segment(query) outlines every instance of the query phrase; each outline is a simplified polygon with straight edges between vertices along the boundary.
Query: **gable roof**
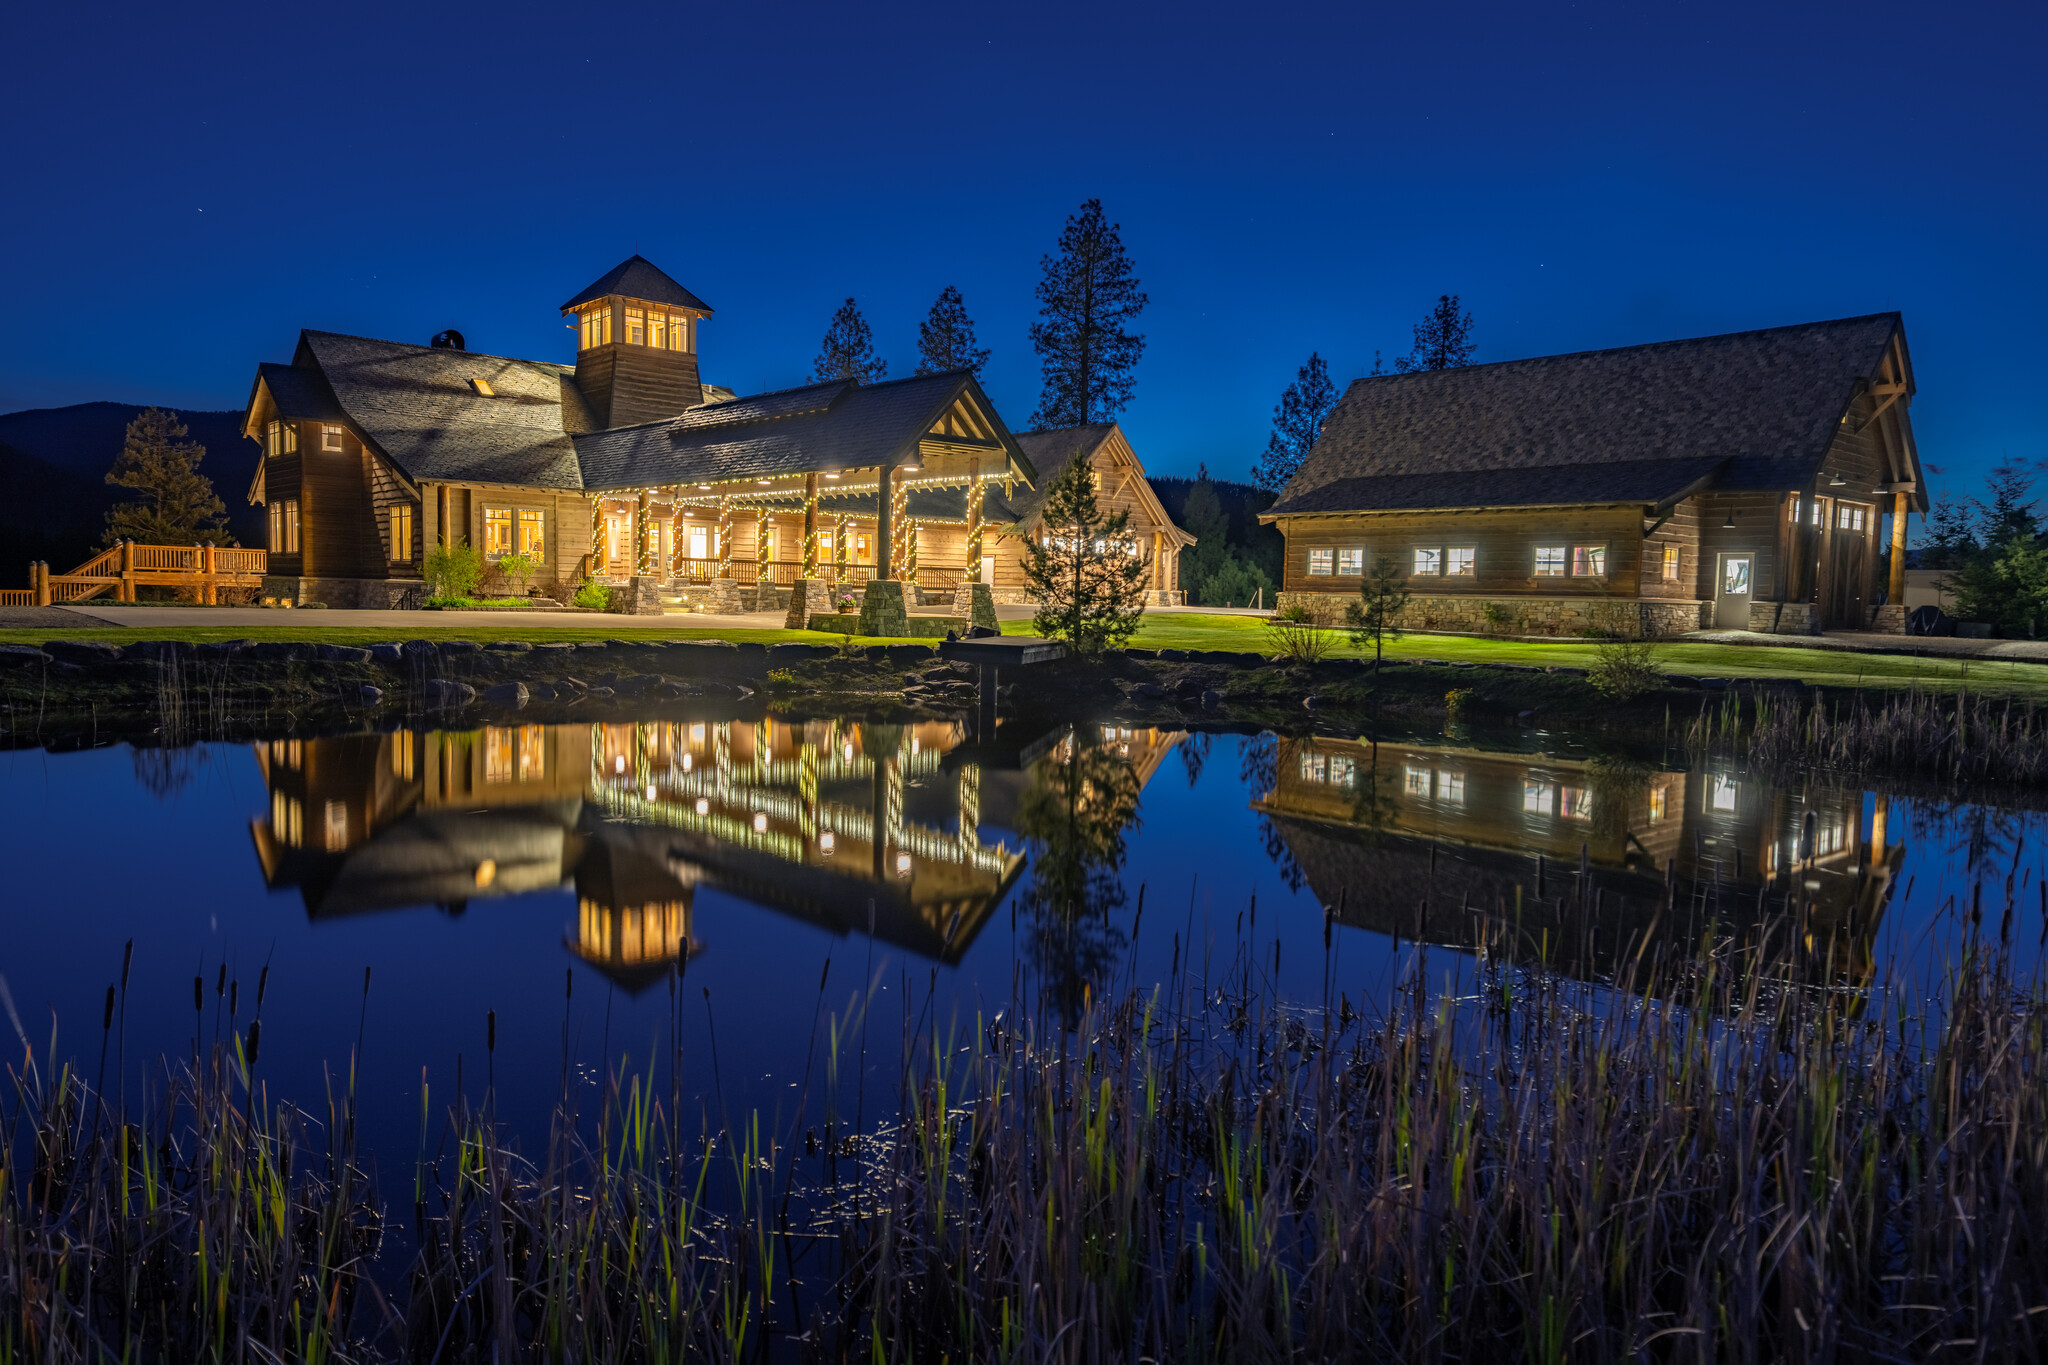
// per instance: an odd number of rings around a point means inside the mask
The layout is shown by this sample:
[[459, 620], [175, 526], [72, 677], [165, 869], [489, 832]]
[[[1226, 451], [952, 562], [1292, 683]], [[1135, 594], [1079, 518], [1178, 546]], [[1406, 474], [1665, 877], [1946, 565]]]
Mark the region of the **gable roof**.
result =
[[1716, 488], [1777, 491], [1804, 486], [1814, 478], [1862, 381], [1875, 378], [1902, 323], [1891, 313], [1637, 346], [1355, 380], [1331, 414], [1318, 442], [1266, 517], [1318, 512], [1608, 501], [1661, 501], [1710, 466]]
[[[582, 483], [571, 432], [596, 426], [574, 379], [574, 367], [305, 330], [292, 367], [317, 370], [360, 436], [414, 480], [486, 482], [575, 489]], [[485, 397], [473, 383], [481, 378], [495, 393]]]
[[1170, 538], [1177, 537], [1180, 544], [1193, 544], [1196, 539], [1178, 526], [1159, 500], [1135, 452], [1116, 421], [1021, 433], [1016, 439], [1031, 456], [1035, 464], [1049, 475], [1033, 489], [1019, 490], [1008, 498], [1008, 508], [1026, 530], [1038, 519], [1053, 475], [1075, 456], [1091, 460], [1107, 444], [1131, 466], [1137, 488], [1137, 500], [1148, 508], [1153, 518]]
[[575, 443], [585, 486], [593, 489], [647, 487], [890, 465], [914, 451], [940, 417], [965, 394], [976, 400], [1026, 479], [1035, 479], [1033, 464], [1003, 428], [971, 370], [957, 370], [866, 385], [851, 381], [833, 381], [697, 407], [669, 420], [579, 435]]
[[562, 305], [561, 310], [565, 312], [585, 302], [611, 295], [621, 295], [650, 302], [698, 310], [708, 314], [715, 310], [650, 262], [635, 254], [611, 270]]

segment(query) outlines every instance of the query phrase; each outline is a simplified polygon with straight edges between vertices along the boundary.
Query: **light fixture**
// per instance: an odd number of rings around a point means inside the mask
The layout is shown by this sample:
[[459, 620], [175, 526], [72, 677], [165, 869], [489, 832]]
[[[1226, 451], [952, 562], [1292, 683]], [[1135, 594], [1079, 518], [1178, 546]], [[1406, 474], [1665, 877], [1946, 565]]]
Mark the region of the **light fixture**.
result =
[[771, 480], [767, 478], [757, 478], [756, 482], [759, 485], [767, 485], [771, 483]]
[[1832, 476], [1829, 485], [1831, 487], [1842, 487], [1846, 486], [1847, 480], [1838, 472]]
[[698, 488], [708, 490], [713, 486], [707, 482], [700, 482], [697, 486]]
[[1722, 529], [1727, 530], [1735, 529], [1736, 524], [1734, 511], [1731, 509], [1728, 513], [1722, 525]]
[[1889, 483], [1885, 481], [1879, 481], [1872, 489], [1873, 495], [1886, 495], [1892, 492]]
[[839, 480], [839, 473], [835, 471], [826, 471], [823, 476], [827, 480]]
[[909, 460], [896, 467], [898, 472], [917, 472], [921, 470], [920, 457], [912, 456]]

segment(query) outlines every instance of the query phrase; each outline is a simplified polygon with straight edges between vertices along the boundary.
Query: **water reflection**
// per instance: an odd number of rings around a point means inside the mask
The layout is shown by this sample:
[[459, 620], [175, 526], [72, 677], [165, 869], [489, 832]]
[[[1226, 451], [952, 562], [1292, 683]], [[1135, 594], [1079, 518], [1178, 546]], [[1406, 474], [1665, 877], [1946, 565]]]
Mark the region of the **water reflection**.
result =
[[1684, 950], [1707, 925], [1818, 960], [1849, 980], [1869, 978], [1874, 937], [1904, 857], [1904, 845], [1889, 843], [1890, 799], [1834, 786], [1768, 783], [1730, 768], [1662, 769], [1623, 759], [1585, 759], [1493, 751], [1451, 743], [1376, 743], [1320, 739], [1278, 740], [1270, 752], [1270, 787], [1252, 803], [1314, 895], [1343, 923], [1397, 936], [1472, 948], [1487, 944], [1586, 976], [1604, 975], [1643, 947]]
[[476, 732], [414, 732], [268, 742], [257, 748], [269, 796], [269, 814], [252, 828], [267, 885], [298, 888], [313, 920], [421, 905], [460, 915], [475, 901], [572, 886], [579, 906], [572, 951], [629, 989], [645, 987], [702, 947], [691, 930], [695, 892], [706, 884], [841, 933], [858, 929], [935, 961], [958, 962], [1023, 867], [1022, 853], [982, 834], [982, 763], [958, 759], [962, 731], [951, 722], [901, 726], [827, 720], [795, 724], [767, 721], [488, 727]]

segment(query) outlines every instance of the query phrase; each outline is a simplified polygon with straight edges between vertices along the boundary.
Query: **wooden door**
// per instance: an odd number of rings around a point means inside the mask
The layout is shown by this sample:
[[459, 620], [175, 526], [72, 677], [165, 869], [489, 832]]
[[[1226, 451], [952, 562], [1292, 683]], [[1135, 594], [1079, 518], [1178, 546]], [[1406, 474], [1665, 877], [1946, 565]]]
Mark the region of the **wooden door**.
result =
[[1867, 610], [1871, 571], [1871, 554], [1876, 518], [1874, 506], [1838, 500], [1833, 503], [1822, 562], [1822, 578], [1818, 600], [1822, 606], [1823, 628], [1861, 630], [1868, 626]]

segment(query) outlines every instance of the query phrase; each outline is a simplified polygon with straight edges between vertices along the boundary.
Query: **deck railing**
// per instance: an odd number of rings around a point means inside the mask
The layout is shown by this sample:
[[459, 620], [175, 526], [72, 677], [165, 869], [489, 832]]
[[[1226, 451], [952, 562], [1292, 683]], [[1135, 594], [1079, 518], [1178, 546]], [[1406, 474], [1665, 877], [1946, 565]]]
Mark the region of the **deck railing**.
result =
[[149, 545], [123, 542], [96, 555], [67, 574], [52, 574], [46, 561], [30, 565], [31, 587], [25, 591], [9, 590], [0, 594], [0, 605], [48, 605], [84, 601], [110, 592], [117, 601], [134, 602], [137, 586], [170, 586], [197, 590], [203, 603], [213, 605], [222, 587], [257, 587], [267, 570], [267, 550], [198, 545], [184, 546]]

